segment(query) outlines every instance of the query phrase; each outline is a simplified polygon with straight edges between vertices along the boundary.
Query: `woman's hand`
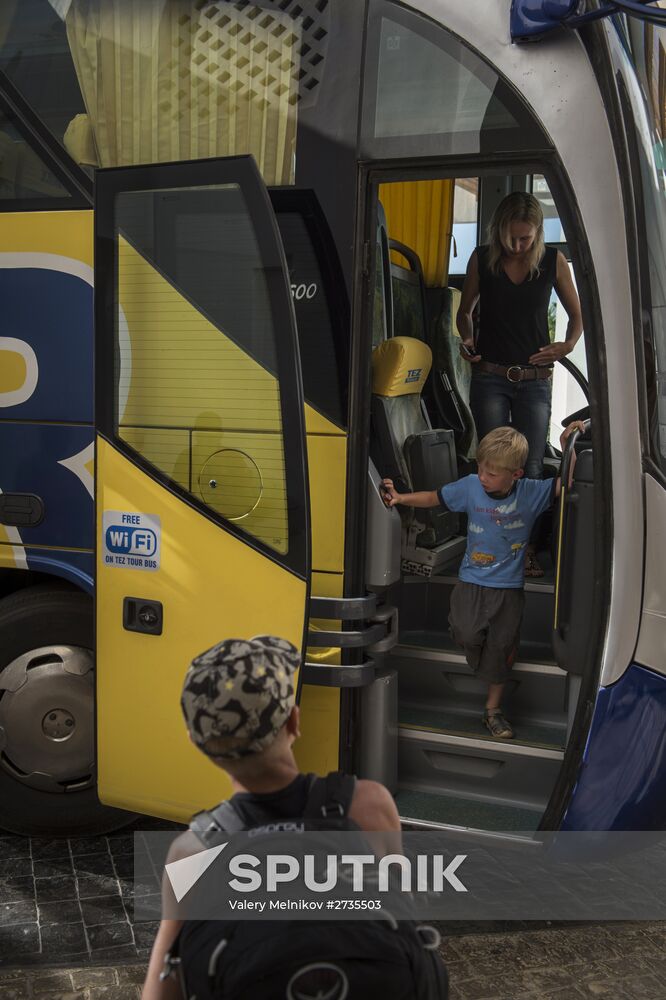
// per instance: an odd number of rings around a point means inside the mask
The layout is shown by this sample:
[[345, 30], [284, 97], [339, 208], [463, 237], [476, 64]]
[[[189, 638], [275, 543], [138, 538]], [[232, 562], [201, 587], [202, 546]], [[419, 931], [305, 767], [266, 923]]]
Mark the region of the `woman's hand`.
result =
[[538, 366], [547, 365], [551, 365], [571, 353], [574, 345], [567, 341], [556, 341], [541, 348], [529, 358], [529, 364]]
[[387, 478], [383, 479], [380, 487], [383, 501], [387, 507], [392, 507], [401, 502], [402, 498], [400, 494], [396, 491], [392, 480]]
[[473, 341], [464, 340], [459, 345], [459, 353], [464, 360], [471, 363], [478, 363], [482, 358], [482, 356], [476, 353]]

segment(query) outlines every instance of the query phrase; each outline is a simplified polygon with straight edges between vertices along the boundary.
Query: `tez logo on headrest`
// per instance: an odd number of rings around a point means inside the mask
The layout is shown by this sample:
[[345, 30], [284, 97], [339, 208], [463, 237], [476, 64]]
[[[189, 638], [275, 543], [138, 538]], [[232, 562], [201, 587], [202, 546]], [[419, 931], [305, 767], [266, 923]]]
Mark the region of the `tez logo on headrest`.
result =
[[409, 383], [419, 381], [421, 377], [422, 372], [422, 368], [414, 369], [408, 370], [407, 376], [404, 383]]

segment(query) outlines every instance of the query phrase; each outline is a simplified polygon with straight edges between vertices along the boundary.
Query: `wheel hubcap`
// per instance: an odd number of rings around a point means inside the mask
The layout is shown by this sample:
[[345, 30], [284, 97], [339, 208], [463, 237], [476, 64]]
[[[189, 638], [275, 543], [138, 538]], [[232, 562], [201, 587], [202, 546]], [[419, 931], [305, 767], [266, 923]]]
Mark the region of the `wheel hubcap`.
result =
[[42, 729], [45, 736], [54, 741], [58, 742], [68, 739], [74, 734], [75, 726], [75, 720], [71, 713], [62, 709], [58, 709], [47, 713], [42, 722]]
[[5, 667], [0, 676], [0, 766], [22, 783], [44, 791], [57, 792], [78, 790], [93, 784], [94, 758], [94, 732], [93, 727], [94, 693], [93, 656], [91, 651], [81, 647], [65, 646], [49, 646], [32, 650], [20, 656]]

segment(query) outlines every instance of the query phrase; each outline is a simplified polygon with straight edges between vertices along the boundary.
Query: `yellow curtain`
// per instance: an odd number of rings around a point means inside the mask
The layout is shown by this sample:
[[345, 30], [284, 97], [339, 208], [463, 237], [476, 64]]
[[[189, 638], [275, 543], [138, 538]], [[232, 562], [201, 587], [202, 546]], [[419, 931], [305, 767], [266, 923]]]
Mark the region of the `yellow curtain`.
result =
[[127, 165], [253, 153], [267, 184], [293, 184], [300, 35], [297, 22], [280, 11], [266, 11], [261, 18], [253, 6], [238, 11], [232, 3], [205, 5], [197, 0], [73, 0], [65, 16], [67, 34], [100, 166]]
[[[441, 180], [407, 181], [380, 185], [379, 196], [386, 214], [389, 237], [405, 244], [418, 254], [423, 268], [426, 285], [430, 287], [445, 287], [448, 282], [448, 266], [453, 220], [454, 179], [449, 179]], [[396, 262], [400, 263], [402, 259], [392, 253]]]

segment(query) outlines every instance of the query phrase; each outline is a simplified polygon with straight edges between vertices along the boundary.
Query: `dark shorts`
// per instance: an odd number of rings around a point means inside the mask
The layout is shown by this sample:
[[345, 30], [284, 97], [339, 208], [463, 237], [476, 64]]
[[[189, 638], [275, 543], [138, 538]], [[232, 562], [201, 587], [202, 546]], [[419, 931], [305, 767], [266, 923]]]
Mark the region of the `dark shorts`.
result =
[[467, 662], [477, 676], [488, 683], [497, 684], [505, 682], [509, 676], [518, 644], [525, 599], [523, 589], [499, 589], [458, 581], [451, 595], [449, 621], [454, 640], [464, 649]]

